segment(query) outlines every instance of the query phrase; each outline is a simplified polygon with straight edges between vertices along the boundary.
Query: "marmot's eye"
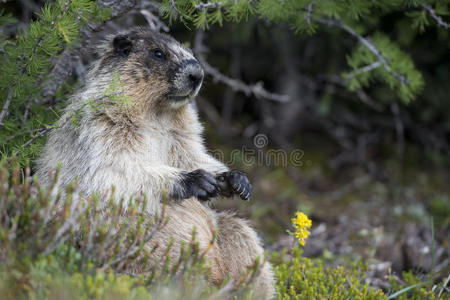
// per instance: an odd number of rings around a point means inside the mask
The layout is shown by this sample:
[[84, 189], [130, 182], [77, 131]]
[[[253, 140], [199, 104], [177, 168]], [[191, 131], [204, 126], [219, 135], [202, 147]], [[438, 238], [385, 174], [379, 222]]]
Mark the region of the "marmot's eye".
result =
[[152, 50], [152, 53], [155, 58], [159, 59], [163, 60], [161, 59], [165, 59], [165, 54], [159, 49], [156, 49]]

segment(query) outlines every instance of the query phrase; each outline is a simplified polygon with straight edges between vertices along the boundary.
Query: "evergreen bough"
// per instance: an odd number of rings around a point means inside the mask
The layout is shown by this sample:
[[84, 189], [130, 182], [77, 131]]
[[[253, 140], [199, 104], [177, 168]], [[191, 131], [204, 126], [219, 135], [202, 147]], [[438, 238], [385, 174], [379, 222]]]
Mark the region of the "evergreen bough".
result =
[[[6, 156], [18, 151], [22, 161], [35, 156], [40, 148], [39, 143], [26, 142], [33, 138], [40, 137], [46, 132], [57, 117], [56, 113], [47, 111], [40, 94], [44, 83], [51, 78], [52, 66], [57, 58], [62, 54], [65, 49], [74, 45], [79, 41], [81, 28], [87, 23], [102, 21], [109, 15], [108, 10], [101, 9], [95, 1], [89, 0], [59, 0], [49, 4], [45, 4], [35, 21], [31, 22], [28, 28], [20, 31], [15, 39], [9, 39], [4, 36], [0, 36], [0, 46], [2, 50], [0, 58], [0, 68], [2, 75], [0, 82], [0, 129], [0, 152]], [[1, 15], [0, 24], [10, 23], [15, 20], [7, 15]], [[37, 100], [40, 105], [36, 105]]]

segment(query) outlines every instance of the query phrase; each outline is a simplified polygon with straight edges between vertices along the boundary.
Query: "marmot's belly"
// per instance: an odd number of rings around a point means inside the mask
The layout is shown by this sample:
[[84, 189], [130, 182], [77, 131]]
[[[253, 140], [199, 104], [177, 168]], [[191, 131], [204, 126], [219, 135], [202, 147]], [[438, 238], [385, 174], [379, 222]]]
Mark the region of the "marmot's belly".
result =
[[166, 206], [164, 213], [168, 218], [168, 223], [155, 233], [155, 236], [147, 243], [146, 249], [153, 252], [149, 254], [148, 265], [138, 265], [133, 268], [133, 273], [140, 273], [148, 271], [157, 262], [162, 266], [164, 262], [162, 258], [166, 255], [167, 247], [173, 239], [173, 244], [170, 249], [169, 253], [171, 262], [176, 262], [179, 258], [181, 249], [183, 242], [186, 248], [192, 241], [195, 230], [195, 242], [198, 243], [200, 255], [204, 255], [207, 264], [210, 268], [210, 281], [217, 284], [221, 282], [226, 274], [223, 260], [216, 238], [214, 241], [214, 235], [218, 228], [215, 211], [203, 205], [196, 199], [190, 198], [183, 201], [177, 204], [170, 204]]
[[200, 246], [208, 246], [213, 237], [217, 227], [215, 212], [209, 208], [204, 206], [196, 198], [184, 199], [179, 203], [167, 205], [165, 212], [169, 219], [168, 224], [161, 230], [164, 231], [163, 235], [170, 236], [177, 236], [177, 239], [186, 241], [187, 242], [191, 242], [193, 231], [196, 230], [196, 239], [200, 244]]

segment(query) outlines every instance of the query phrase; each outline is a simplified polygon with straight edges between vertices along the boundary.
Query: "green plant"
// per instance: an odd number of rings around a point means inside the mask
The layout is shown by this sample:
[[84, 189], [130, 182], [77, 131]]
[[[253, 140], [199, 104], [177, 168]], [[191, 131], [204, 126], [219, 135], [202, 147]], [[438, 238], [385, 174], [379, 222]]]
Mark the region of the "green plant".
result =
[[325, 267], [320, 260], [314, 260], [302, 257], [302, 250], [296, 247], [292, 253], [292, 257], [285, 262], [283, 258], [287, 253], [274, 253], [273, 258], [274, 263], [277, 264], [275, 270], [277, 278], [277, 299], [430, 299], [445, 299], [444, 290], [444, 282], [433, 288], [432, 282], [426, 280], [422, 280], [411, 272], [403, 273], [403, 281], [394, 276], [389, 276], [391, 287], [386, 291], [376, 288], [371, 287], [367, 280], [367, 266], [361, 263], [356, 263], [350, 268], [346, 268], [341, 266], [335, 267]]

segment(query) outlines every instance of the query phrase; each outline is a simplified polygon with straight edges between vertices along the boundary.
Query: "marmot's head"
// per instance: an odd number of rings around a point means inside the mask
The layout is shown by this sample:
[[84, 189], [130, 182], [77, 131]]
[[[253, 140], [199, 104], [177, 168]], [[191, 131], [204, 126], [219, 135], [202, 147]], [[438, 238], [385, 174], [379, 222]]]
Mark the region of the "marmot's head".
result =
[[189, 49], [179, 43], [170, 36], [146, 29], [136, 29], [112, 36], [100, 49], [100, 60], [93, 72], [92, 80], [96, 80], [96, 76], [100, 76], [117, 72], [120, 77], [120, 82], [126, 94], [143, 106], [150, 108], [178, 108], [183, 106], [197, 95], [203, 80], [203, 70]]

